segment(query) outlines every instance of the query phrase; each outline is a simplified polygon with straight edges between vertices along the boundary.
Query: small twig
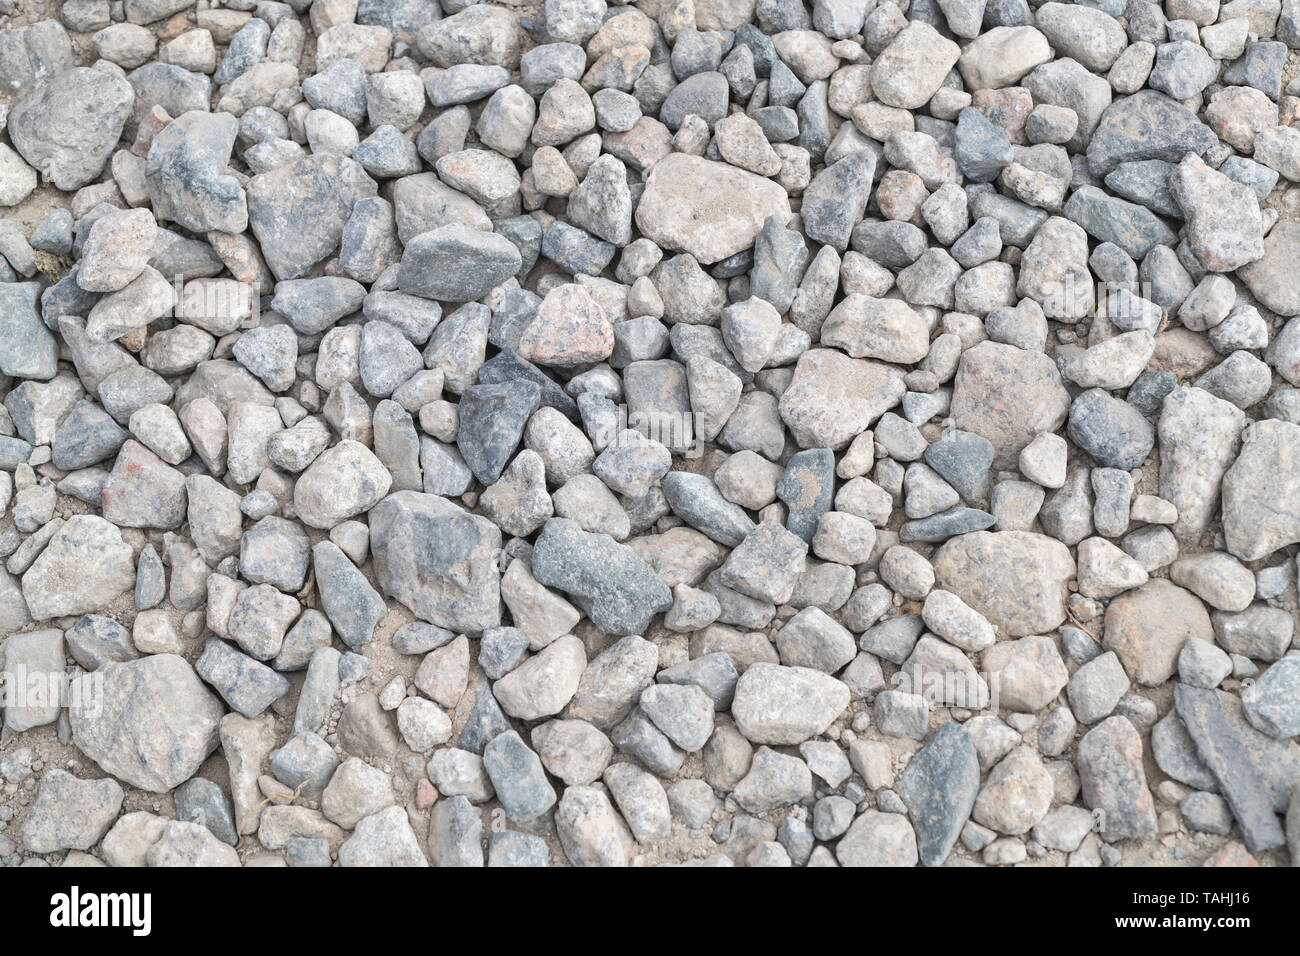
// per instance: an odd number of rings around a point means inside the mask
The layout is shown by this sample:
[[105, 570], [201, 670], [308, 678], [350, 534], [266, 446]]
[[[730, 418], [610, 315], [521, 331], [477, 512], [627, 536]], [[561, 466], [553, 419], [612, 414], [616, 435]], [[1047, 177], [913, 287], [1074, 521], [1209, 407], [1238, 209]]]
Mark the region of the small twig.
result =
[[1069, 608], [1067, 604], [1065, 609], [1067, 615], [1074, 624], [1091, 638], [1095, 641], [1099, 642], [1098, 637], [1082, 623]]
[[299, 797], [303, 788], [308, 781], [304, 780], [294, 789], [293, 793], [275, 793], [267, 796], [254, 807], [250, 812], [255, 813], [267, 806], [277, 799], [286, 799], [291, 803]]

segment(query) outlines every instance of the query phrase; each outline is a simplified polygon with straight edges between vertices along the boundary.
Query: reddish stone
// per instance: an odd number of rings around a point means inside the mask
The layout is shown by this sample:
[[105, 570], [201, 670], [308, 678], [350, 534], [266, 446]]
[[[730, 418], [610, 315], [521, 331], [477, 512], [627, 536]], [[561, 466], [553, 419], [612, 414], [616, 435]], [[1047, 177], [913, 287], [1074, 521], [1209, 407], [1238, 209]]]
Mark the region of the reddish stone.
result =
[[1024, 132], [1024, 125], [1034, 106], [1032, 95], [1024, 87], [1007, 87], [1009, 88], [977, 90], [972, 96], [972, 105], [980, 111], [989, 121], [1005, 130], [1013, 144], [1024, 145], [1028, 142]]
[[417, 809], [422, 810], [427, 810], [431, 808], [437, 800], [439, 795], [435, 786], [428, 779], [422, 779], [417, 782], [416, 786], [415, 801]]
[[1259, 863], [1248, 851], [1242, 843], [1234, 841], [1226, 845], [1204, 862], [1203, 867], [1258, 867]]

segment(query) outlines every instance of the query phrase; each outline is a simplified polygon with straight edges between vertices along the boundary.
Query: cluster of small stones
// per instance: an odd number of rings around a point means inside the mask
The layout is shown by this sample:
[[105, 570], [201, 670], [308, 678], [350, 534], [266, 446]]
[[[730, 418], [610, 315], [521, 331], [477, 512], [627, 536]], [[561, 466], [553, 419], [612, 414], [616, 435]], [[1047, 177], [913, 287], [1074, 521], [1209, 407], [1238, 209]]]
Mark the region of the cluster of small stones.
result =
[[1300, 656], [1295, 645], [1300, 495], [1300, 5], [1299, 0], [634, 0], [548, 0], [530, 6], [445, 0], [65, 0], [56, 12], [33, 0], [0, 1], [0, 627], [4, 678], [0, 862], [29, 865], [956, 865], [1283, 864], [1300, 860]]

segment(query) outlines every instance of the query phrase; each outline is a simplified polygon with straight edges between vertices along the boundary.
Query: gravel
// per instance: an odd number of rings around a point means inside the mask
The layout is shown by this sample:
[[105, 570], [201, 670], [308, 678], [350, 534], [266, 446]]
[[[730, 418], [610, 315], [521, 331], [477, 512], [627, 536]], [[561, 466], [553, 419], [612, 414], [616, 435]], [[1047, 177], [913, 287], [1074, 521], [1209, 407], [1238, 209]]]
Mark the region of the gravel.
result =
[[0, 864], [414, 866], [1198, 865], [1208, 860], [1295, 863], [1300, 775], [1300, 650], [1295, 643], [1300, 439], [1300, 202], [1300, 31], [1293, 5], [994, 3], [733, 2], [347, 3], [236, 4], [68, 2], [54, 21], [24, 8], [0, 38], [0, 400], [0, 650], [5, 692]]

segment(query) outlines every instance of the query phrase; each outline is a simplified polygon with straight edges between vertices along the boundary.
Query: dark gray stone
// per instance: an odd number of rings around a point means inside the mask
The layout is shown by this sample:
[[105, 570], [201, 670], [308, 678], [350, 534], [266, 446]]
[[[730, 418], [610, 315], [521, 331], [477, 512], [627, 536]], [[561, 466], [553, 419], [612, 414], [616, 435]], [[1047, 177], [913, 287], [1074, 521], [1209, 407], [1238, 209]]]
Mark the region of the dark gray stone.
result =
[[965, 729], [959, 724], [945, 723], [939, 727], [927, 742], [911, 759], [894, 787], [906, 806], [915, 831], [920, 859], [925, 866], [939, 866], [946, 860], [973, 808], [980, 787], [980, 768], [974, 745]]
[[548, 519], [535, 545], [532, 560], [534, 577], [541, 583], [567, 592], [598, 628], [612, 634], [628, 635], [644, 633], [654, 615], [668, 610], [672, 604], [672, 594], [650, 567], [631, 548], [619, 544], [607, 535], [584, 532], [575, 522], [561, 518]]
[[457, 443], [465, 462], [478, 480], [485, 485], [491, 485], [500, 479], [502, 472], [517, 448], [529, 419], [541, 404], [541, 389], [534, 383], [521, 378], [502, 383], [474, 385], [465, 390], [460, 397]]

